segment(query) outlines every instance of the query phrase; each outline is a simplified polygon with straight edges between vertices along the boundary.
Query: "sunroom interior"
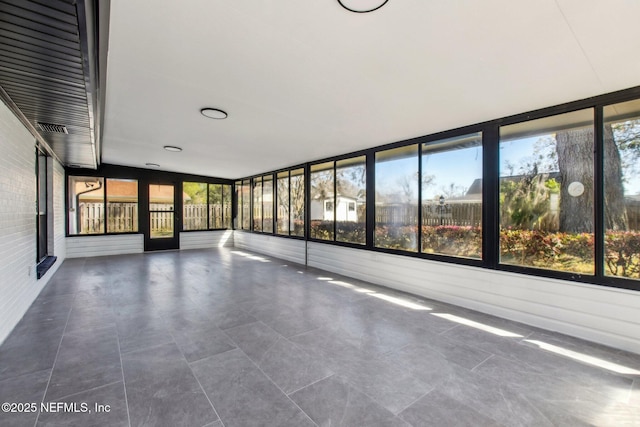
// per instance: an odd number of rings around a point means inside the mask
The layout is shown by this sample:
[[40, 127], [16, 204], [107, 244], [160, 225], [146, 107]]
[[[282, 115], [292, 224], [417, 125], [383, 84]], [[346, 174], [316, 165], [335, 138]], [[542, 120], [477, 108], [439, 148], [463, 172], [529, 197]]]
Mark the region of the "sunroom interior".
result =
[[[55, 0], [0, 0], [0, 148], [1, 221], [0, 310], [0, 361], [9, 354], [26, 315], [70, 267], [103, 261], [118, 271], [117, 260], [146, 259], [146, 264], [192, 252], [203, 266], [233, 253], [245, 262], [275, 262], [327, 278], [321, 285], [357, 291], [369, 284], [391, 292], [381, 298], [391, 304], [430, 301], [580, 340], [625, 356], [629, 398], [623, 402], [631, 421], [640, 413], [640, 63], [633, 53], [640, 50], [639, 4], [621, 0], [605, 2], [571, 0], [463, 2], [379, 1], [383, 6], [368, 13], [353, 13], [346, 0], [259, 2], [225, 0], [214, 2]], [[422, 425], [411, 400], [397, 407], [363, 387], [359, 389], [405, 425]], [[218, 411], [215, 396], [206, 395], [216, 415], [193, 424], [230, 425], [240, 418]], [[323, 424], [296, 399], [302, 391], [294, 388], [290, 397], [312, 424]], [[15, 377], [0, 369], [0, 394]], [[583, 421], [614, 425], [619, 419], [595, 417]], [[129, 401], [126, 423], [133, 425], [136, 415]], [[461, 317], [448, 315], [449, 321], [465, 324]], [[54, 358], [48, 374], [55, 376]], [[545, 414], [553, 425], [560, 420]]]

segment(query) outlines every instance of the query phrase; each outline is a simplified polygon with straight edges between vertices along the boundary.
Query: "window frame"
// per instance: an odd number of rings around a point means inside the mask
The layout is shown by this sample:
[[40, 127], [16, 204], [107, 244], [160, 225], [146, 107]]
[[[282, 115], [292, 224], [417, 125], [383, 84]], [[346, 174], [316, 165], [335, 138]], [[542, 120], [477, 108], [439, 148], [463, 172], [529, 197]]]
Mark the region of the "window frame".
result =
[[[143, 220], [148, 212], [148, 196], [145, 183], [160, 180], [170, 181], [179, 186], [179, 191], [182, 191], [182, 182], [198, 182], [230, 185], [233, 194], [234, 188], [234, 180], [164, 171], [138, 168], [118, 165], [102, 164], [97, 170], [65, 167], [65, 237], [81, 238], [114, 235], [121, 235], [144, 234], [146, 225]], [[132, 232], [107, 232], [107, 219], [105, 215], [105, 225], [103, 233], [83, 234], [70, 234], [69, 213], [69, 178], [75, 176], [80, 177], [103, 178], [105, 185], [103, 199], [106, 209], [107, 179], [114, 179], [137, 180], [138, 184], [138, 231]], [[176, 230], [177, 233], [183, 233], [223, 230], [228, 230], [224, 229], [190, 230]], [[182, 197], [178, 197], [175, 211], [182, 214], [183, 204]], [[232, 209], [231, 214], [233, 219], [234, 199], [232, 195]]]
[[[406, 256], [480, 268], [603, 286], [607, 286], [640, 291], [640, 280], [604, 274], [603, 216], [604, 212], [603, 183], [603, 109], [607, 106], [640, 99], [640, 86], [637, 87], [491, 120], [402, 141], [395, 142], [347, 154], [310, 161], [304, 164], [306, 184], [305, 218], [306, 241], [325, 244], [350, 247], [377, 252]], [[588, 275], [500, 263], [499, 250], [499, 159], [500, 127], [577, 111], [591, 108], [594, 115], [595, 154], [594, 181], [595, 201], [594, 212], [595, 260], [596, 266], [594, 275]], [[382, 151], [414, 144], [418, 144], [419, 150], [418, 157], [419, 173], [422, 174], [422, 145], [460, 136], [481, 132], [482, 144], [482, 259], [475, 259], [439, 254], [405, 251], [375, 247], [373, 241], [374, 226], [372, 213], [375, 208], [375, 153]], [[366, 155], [367, 223], [367, 243], [364, 245], [342, 242], [334, 240], [323, 240], [310, 237], [310, 166], [333, 161], [335, 166], [335, 161]], [[422, 218], [422, 203], [418, 203], [418, 220]], [[294, 237], [275, 233], [277, 237]], [[422, 187], [418, 192], [422, 199]]]

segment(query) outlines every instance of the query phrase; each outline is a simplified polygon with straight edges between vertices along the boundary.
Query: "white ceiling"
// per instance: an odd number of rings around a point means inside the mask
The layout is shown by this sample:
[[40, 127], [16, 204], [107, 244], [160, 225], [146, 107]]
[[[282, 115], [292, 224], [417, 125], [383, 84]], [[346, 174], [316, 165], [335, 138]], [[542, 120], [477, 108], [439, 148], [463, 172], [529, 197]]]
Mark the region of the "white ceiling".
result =
[[[242, 177], [375, 146], [640, 85], [640, 0], [457, 0], [391, 0], [382, 8], [369, 14], [355, 14], [342, 9], [337, 0], [192, 0], [185, 2], [166, 0], [111, 0], [111, 10], [102, 162], [141, 167], [147, 162], [159, 163], [164, 170], [230, 178]], [[227, 120], [209, 120], [198, 113], [202, 107], [219, 107], [230, 114]], [[163, 145], [183, 146], [183, 153], [166, 152]]]

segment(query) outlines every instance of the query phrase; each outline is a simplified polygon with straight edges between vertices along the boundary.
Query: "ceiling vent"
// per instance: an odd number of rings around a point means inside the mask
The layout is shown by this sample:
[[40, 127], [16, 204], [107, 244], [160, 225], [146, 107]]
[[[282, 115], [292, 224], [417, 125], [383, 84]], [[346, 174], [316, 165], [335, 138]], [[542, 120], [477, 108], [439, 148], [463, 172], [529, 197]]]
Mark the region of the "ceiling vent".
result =
[[43, 131], [51, 133], [57, 133], [68, 134], [68, 131], [65, 125], [46, 123], [41, 122], [37, 122], [38, 127]]

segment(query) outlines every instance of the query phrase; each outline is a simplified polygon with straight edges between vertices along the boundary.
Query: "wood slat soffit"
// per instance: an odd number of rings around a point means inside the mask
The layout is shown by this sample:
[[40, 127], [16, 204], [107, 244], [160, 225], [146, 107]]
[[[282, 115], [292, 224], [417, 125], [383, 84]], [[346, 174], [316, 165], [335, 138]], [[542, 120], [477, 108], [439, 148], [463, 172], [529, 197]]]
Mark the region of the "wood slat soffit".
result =
[[100, 147], [98, 121], [99, 111], [96, 44], [98, 20], [93, 1], [77, 0], [0, 0], [0, 94], [3, 100], [21, 120], [36, 139], [39, 146], [60, 160], [64, 165], [96, 169], [100, 162]]

